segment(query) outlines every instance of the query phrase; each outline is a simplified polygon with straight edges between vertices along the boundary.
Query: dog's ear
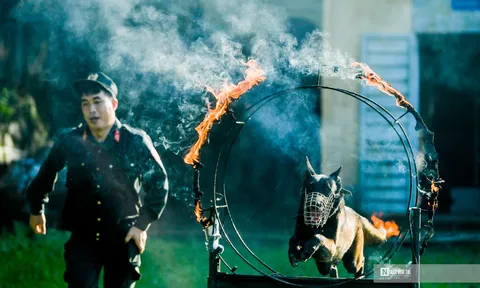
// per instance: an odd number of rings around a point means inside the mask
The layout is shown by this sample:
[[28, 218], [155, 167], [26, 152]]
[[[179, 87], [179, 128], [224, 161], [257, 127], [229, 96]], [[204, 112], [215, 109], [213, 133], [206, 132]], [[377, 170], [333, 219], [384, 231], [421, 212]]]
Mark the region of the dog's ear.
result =
[[346, 189], [342, 188], [341, 187], [340, 193], [344, 195], [352, 196], [353, 193], [350, 191]]
[[340, 173], [343, 167], [344, 166], [340, 166], [338, 170], [337, 170], [331, 174], [330, 173], [330, 177], [336, 181], [338, 180], [339, 176]]
[[306, 156], [306, 168], [307, 166], [306, 176], [312, 176], [316, 175], [316, 174], [309, 160], [308, 156]]

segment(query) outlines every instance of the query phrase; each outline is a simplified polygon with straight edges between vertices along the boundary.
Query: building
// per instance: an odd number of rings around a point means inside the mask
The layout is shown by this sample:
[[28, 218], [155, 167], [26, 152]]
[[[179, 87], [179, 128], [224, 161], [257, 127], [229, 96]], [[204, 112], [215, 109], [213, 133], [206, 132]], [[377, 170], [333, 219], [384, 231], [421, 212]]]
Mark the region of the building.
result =
[[[421, 114], [430, 130], [435, 132], [436, 149], [440, 156], [440, 176], [447, 181], [440, 195], [439, 213], [465, 214], [478, 213], [468, 202], [474, 199], [479, 200], [479, 153], [478, 100], [480, 92], [475, 83], [480, 74], [474, 64], [479, 58], [477, 47], [480, 40], [480, 2], [463, 0], [393, 0], [389, 1], [375, 0], [360, 1], [348, 0], [324, 0], [323, 5], [323, 29], [330, 34], [331, 44], [355, 59], [368, 65], [407, 98]], [[408, 205], [408, 173], [405, 169], [405, 154], [397, 137], [384, 121], [369, 107], [330, 91], [322, 93], [322, 116], [323, 128], [322, 155], [329, 155], [329, 159], [323, 156], [323, 166], [327, 169], [339, 162], [345, 166], [345, 183], [356, 191], [356, 208], [368, 212], [403, 213]], [[356, 81], [344, 81], [336, 79], [323, 79], [322, 84], [347, 89], [369, 97], [388, 109], [398, 118], [405, 110], [395, 106], [394, 99]], [[419, 143], [412, 118], [408, 116], [400, 120], [408, 133], [414, 148], [418, 151]], [[381, 125], [372, 124], [373, 118], [380, 119]]]

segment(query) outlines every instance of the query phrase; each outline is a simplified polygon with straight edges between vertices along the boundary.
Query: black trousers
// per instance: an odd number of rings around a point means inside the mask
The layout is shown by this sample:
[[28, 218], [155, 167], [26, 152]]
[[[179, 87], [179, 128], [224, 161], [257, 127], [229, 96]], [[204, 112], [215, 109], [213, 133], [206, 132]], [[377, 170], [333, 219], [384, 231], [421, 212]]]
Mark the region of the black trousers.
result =
[[139, 269], [141, 262], [139, 251], [133, 240], [126, 244], [122, 237], [103, 237], [104, 240], [91, 240], [77, 234], [73, 233], [65, 245], [64, 258], [65, 258], [66, 268], [64, 275], [64, 279], [69, 288], [97, 288], [99, 283], [100, 273], [103, 266], [104, 270], [104, 288], [134, 288], [136, 280], [140, 279], [140, 273]]

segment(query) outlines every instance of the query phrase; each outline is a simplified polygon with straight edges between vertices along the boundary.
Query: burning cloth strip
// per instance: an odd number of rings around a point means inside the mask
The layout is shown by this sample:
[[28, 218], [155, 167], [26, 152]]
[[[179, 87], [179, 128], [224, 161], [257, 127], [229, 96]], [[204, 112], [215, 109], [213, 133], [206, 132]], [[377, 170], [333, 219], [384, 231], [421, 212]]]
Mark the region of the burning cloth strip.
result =
[[248, 67], [245, 71], [245, 79], [236, 85], [232, 84], [227, 85], [217, 92], [212, 87], [207, 87], [207, 91], [211, 92], [217, 100], [215, 106], [212, 110], [208, 106], [208, 112], [204, 119], [195, 129], [199, 135], [197, 142], [192, 146], [187, 154], [184, 158], [185, 163], [193, 166], [194, 170], [194, 177], [195, 209], [194, 211], [197, 221], [205, 228], [209, 227], [212, 223], [212, 221], [203, 215], [204, 210], [201, 203], [201, 198], [204, 194], [200, 191], [199, 182], [199, 168], [202, 166], [200, 162], [200, 151], [202, 147], [206, 142], [208, 138], [208, 135], [214, 123], [220, 119], [225, 114], [229, 111], [229, 105], [234, 101], [239, 99], [241, 95], [245, 93], [255, 86], [264, 81], [266, 78], [264, 70], [261, 68], [257, 62], [253, 60], [250, 60], [243, 64]]
[[199, 162], [200, 152], [201, 147], [205, 144], [208, 135], [214, 123], [220, 119], [228, 110], [229, 105], [235, 100], [239, 100], [240, 96], [250, 90], [253, 86], [257, 85], [266, 79], [264, 70], [253, 60], [249, 60], [245, 65], [249, 67], [245, 70], [245, 80], [240, 82], [236, 85], [231, 84], [224, 87], [224, 88], [217, 92], [211, 87], [207, 87], [207, 90], [213, 94], [217, 100], [215, 108], [209, 110], [203, 121], [195, 128], [199, 136], [197, 142], [191, 147], [189, 152], [184, 158], [184, 163], [196, 166]]
[[395, 97], [397, 106], [404, 108], [415, 118], [416, 122], [415, 130], [422, 132], [423, 140], [423, 145], [424, 161], [419, 172], [419, 191], [426, 197], [428, 206], [428, 216], [429, 220], [427, 225], [428, 231], [422, 243], [420, 254], [421, 256], [428, 245], [429, 239], [434, 236], [433, 221], [435, 212], [438, 207], [438, 195], [441, 188], [440, 184], [444, 182], [439, 176], [438, 163], [438, 155], [435, 149], [434, 142], [434, 133], [428, 129], [422, 118], [412, 105], [407, 101], [405, 97], [377, 74], [367, 65], [363, 63], [356, 62], [352, 63], [354, 67], [359, 66], [364, 72], [359, 74], [355, 78], [364, 80], [367, 85], [373, 86], [387, 95]]

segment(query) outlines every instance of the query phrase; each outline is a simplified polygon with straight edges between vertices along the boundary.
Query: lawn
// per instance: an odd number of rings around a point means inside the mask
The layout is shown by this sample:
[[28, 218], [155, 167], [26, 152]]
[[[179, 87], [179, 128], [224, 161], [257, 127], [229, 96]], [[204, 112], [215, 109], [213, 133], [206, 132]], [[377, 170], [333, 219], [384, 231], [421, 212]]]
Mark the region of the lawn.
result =
[[[63, 259], [63, 244], [68, 238], [68, 233], [60, 231], [50, 230], [46, 236], [32, 236], [25, 227], [19, 226], [15, 235], [5, 234], [0, 237], [0, 287], [30, 287], [47, 288], [66, 287], [63, 281], [64, 264]], [[198, 235], [187, 237], [171, 236], [160, 238], [150, 237], [147, 244], [147, 250], [142, 257], [142, 279], [137, 282], [137, 287], [206, 287], [208, 271], [208, 254], [205, 248], [203, 234], [199, 228]], [[296, 276], [319, 276], [313, 262], [302, 263], [296, 268], [291, 267], [286, 256], [286, 241], [264, 241], [245, 239], [249, 246], [264, 262], [283, 275]], [[480, 264], [477, 257], [480, 253], [480, 245], [451, 245], [449, 246], [430, 246], [422, 258], [422, 263], [467, 264]], [[238, 266], [237, 272], [241, 274], [258, 274], [239, 258], [226, 242], [222, 239], [226, 249], [222, 255], [230, 266]], [[409, 247], [404, 247], [391, 259], [394, 264], [406, 263], [411, 257]], [[425, 283], [421, 287], [478, 287], [473, 285]], [[257, 267], [263, 268], [254, 258], [248, 255], [247, 259]], [[239, 243], [235, 243], [243, 255], [247, 256], [246, 251]], [[340, 276], [348, 276], [342, 266], [339, 266]], [[227, 270], [222, 265], [222, 271]], [[264, 267], [262, 271], [269, 272]]]

